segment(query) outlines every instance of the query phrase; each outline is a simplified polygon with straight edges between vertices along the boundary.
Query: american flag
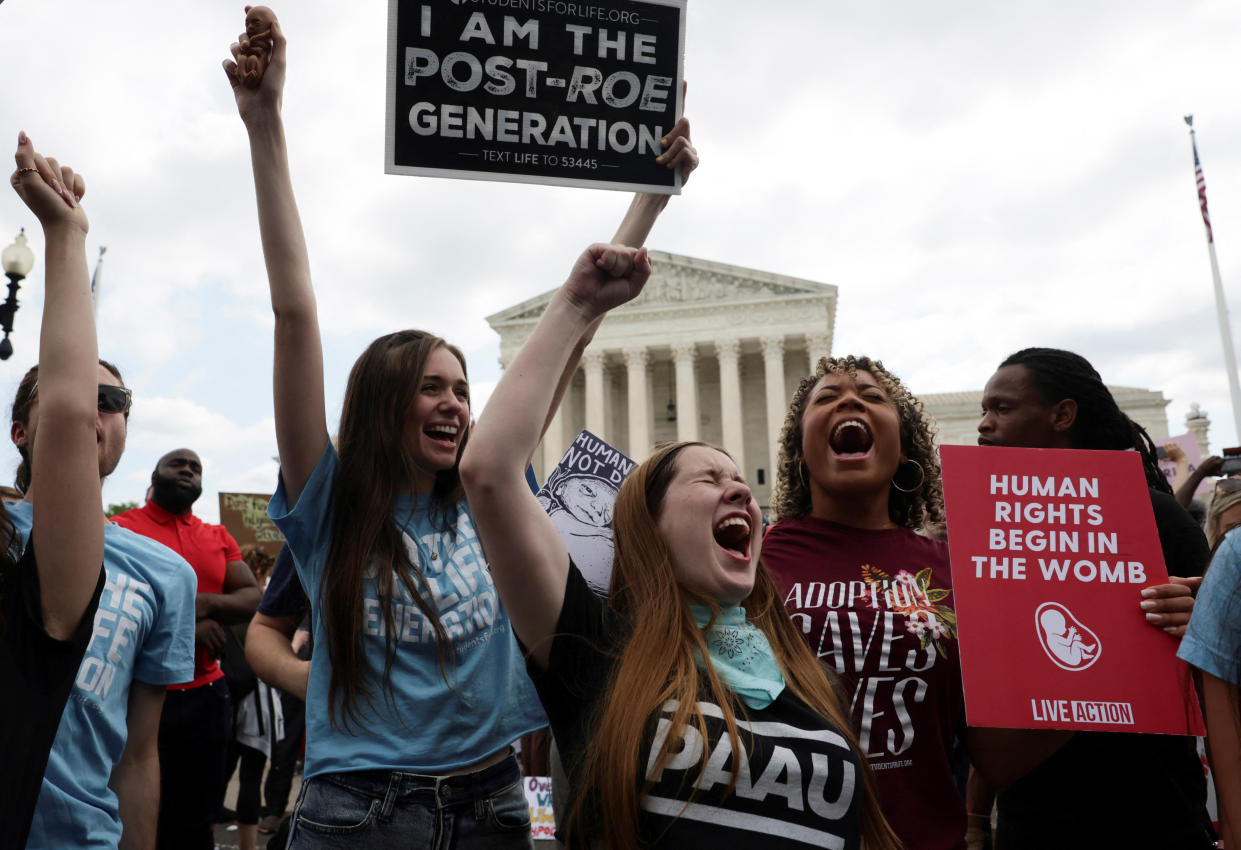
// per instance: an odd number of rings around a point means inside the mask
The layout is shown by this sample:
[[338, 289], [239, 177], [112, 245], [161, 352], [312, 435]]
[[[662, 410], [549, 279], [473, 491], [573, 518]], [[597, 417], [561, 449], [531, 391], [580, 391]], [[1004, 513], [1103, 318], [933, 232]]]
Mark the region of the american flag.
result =
[[1194, 158], [1196, 182], [1200, 206], [1209, 243], [1213, 243], [1213, 233], [1209, 217], [1204, 175], [1196, 147], [1196, 139], [1192, 140]]

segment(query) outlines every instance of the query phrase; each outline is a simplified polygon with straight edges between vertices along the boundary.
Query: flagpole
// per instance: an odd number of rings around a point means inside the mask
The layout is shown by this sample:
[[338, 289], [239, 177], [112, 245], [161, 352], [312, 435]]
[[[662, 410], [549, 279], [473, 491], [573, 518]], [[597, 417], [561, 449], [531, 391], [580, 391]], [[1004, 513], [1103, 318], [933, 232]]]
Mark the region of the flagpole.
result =
[[1193, 128], [1193, 115], [1185, 115], [1185, 122], [1189, 125], [1195, 163], [1195, 173], [1201, 209], [1207, 236], [1208, 250], [1213, 280], [1217, 317], [1229, 385], [1234, 423], [1237, 439], [1241, 442], [1241, 384], [1238, 379], [1238, 372], [1229, 319], [1228, 310], [1221, 279], [1213, 237], [1213, 232], [1208, 213], [1204, 178], [1196, 146], [1196, 132]]
[[101, 245], [95, 269], [92, 275], [90, 285], [93, 310], [97, 321], [100, 274], [103, 258], [107, 248]]

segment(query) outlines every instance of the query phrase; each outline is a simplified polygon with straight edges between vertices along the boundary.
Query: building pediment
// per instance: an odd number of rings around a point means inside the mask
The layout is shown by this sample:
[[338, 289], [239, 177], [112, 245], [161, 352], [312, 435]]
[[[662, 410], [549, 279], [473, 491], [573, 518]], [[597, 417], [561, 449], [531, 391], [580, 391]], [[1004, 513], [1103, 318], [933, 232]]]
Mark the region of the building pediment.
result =
[[[639, 297], [614, 312], [618, 314], [651, 310], [674, 311], [679, 307], [693, 308], [708, 304], [717, 307], [733, 304], [740, 306], [759, 301], [799, 300], [806, 299], [835, 302], [836, 286], [660, 251], [650, 251], [655, 266], [652, 276]], [[541, 315], [556, 292], [551, 290], [486, 318], [494, 329], [507, 324], [533, 321]]]

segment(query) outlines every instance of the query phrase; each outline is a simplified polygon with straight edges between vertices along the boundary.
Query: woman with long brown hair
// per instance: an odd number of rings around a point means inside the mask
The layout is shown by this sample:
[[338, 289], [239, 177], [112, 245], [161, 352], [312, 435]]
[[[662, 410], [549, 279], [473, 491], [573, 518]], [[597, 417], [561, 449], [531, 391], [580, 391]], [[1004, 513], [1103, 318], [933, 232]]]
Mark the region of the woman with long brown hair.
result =
[[757, 504], [729, 455], [699, 442], [666, 445], [634, 470], [620, 489], [613, 515], [615, 557], [608, 599], [596, 597], [571, 559], [554, 525], [522, 481], [525, 460], [535, 448], [555, 397], [556, 383], [583, 339], [608, 310], [638, 296], [652, 269], [646, 251], [596, 244], [584, 253], [495, 390], [462, 462], [462, 476], [498, 589], [528, 654], [532, 672], [561, 750], [573, 797], [563, 837], [570, 847], [791, 847], [888, 848], [897, 845], [877, 806], [861, 754], [847, 731], [847, 717], [829, 680], [789, 620], [760, 557], [762, 521]]
[[[471, 425], [469, 387], [463, 353], [431, 333], [407, 329], [378, 338], [356, 361], [348, 379], [336, 446], [329, 442], [324, 401], [323, 359], [307, 253], [292, 189], [280, 110], [287, 44], [278, 24], [273, 24], [271, 61], [257, 89], [240, 84], [235, 62], [224, 63], [250, 141], [262, 239], [275, 317], [275, 413], [282, 479], [268, 511], [284, 533], [311, 604], [314, 644], [307, 697], [305, 782], [294, 815], [289, 847], [381, 846], [530, 847], [530, 816], [510, 742], [546, 724], [477, 538], [456, 468]], [[637, 196], [621, 229], [623, 239], [643, 240], [666, 200]], [[692, 168], [696, 158], [682, 123], [663, 156], [670, 167]]]

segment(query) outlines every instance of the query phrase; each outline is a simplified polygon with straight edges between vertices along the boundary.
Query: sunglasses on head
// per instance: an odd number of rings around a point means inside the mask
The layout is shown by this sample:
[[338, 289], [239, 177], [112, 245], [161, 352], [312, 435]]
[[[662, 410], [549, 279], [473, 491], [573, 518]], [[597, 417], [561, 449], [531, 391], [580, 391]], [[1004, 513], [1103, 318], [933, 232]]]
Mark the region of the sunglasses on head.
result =
[[[132, 402], [132, 391], [128, 388], [112, 385], [98, 384], [97, 407], [98, 411], [102, 413], [126, 413], [130, 410]], [[35, 398], [38, 388], [37, 380], [32, 387], [27, 399], [28, 403]]]
[[1223, 493], [1230, 493], [1241, 492], [1241, 478], [1224, 478], [1217, 481], [1214, 489], [1218, 492]]

